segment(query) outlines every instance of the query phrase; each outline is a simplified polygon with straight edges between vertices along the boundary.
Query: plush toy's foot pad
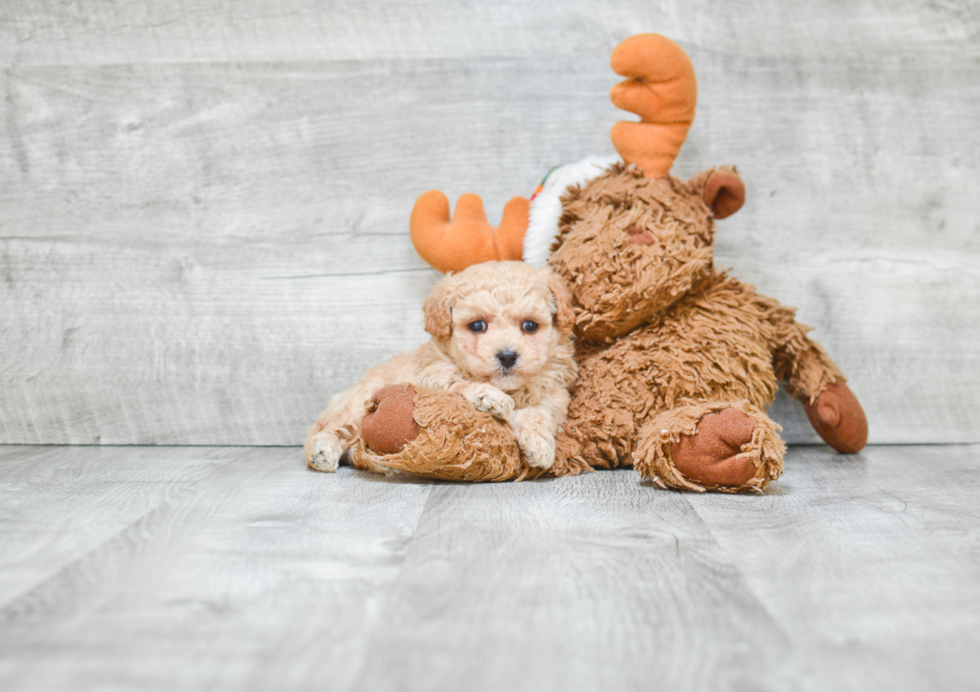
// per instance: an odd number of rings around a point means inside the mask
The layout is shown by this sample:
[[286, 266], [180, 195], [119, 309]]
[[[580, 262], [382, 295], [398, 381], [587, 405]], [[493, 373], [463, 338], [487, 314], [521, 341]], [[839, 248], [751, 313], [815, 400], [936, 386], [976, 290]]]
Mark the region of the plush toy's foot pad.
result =
[[663, 413], [641, 429], [636, 450], [633, 455], [634, 465], [643, 475], [661, 486], [699, 491], [714, 490], [725, 492], [759, 491], [781, 474], [785, 447], [777, 434], [778, 426], [763, 412], [745, 401], [730, 402], [710, 402], [685, 406]]
[[[412, 393], [390, 392], [381, 397], [369, 426], [367, 416], [362, 422], [360, 442], [353, 451], [355, 462], [368, 466], [381, 466], [429, 478], [459, 481], [498, 481], [522, 478], [535, 470], [523, 461], [513, 432], [509, 424], [476, 409], [460, 395], [420, 387], [404, 387]], [[391, 446], [386, 446], [386, 438], [379, 430], [393, 430]], [[406, 412], [411, 414], [414, 429], [406, 422]], [[385, 453], [383, 449], [394, 449], [398, 445], [397, 451]], [[415, 433], [411, 440], [404, 432]]]
[[393, 385], [382, 388], [372, 396], [372, 409], [363, 418], [361, 424], [361, 436], [370, 451], [381, 455], [396, 454], [402, 451], [408, 444], [416, 439], [420, 431], [419, 425], [414, 418], [416, 391], [411, 385]]
[[804, 407], [811, 424], [825, 442], [840, 453], [855, 453], [863, 449], [867, 442], [868, 432], [868, 423], [864, 412], [859, 402], [844, 381], [838, 380], [825, 388], [813, 402], [804, 401]]
[[757, 466], [750, 455], [741, 453], [742, 446], [751, 442], [755, 423], [748, 415], [732, 408], [726, 408], [705, 415], [698, 424], [694, 435], [683, 435], [672, 445], [671, 454], [675, 466], [686, 478], [705, 487], [714, 486], [741, 487], [757, 474]]

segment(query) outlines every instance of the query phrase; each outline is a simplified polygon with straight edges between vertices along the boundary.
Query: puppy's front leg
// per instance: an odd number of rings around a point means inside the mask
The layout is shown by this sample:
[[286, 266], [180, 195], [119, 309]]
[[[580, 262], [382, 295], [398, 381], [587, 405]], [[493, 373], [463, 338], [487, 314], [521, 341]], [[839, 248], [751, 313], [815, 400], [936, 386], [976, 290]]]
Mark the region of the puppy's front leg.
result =
[[501, 419], [509, 419], [515, 408], [514, 399], [500, 389], [492, 385], [484, 383], [473, 383], [462, 378], [457, 367], [445, 361], [438, 361], [429, 365], [419, 375], [419, 384], [437, 389], [447, 390], [461, 395], [478, 410], [488, 412]]
[[512, 424], [518, 444], [527, 464], [534, 467], [543, 468], [549, 468], [554, 464], [556, 451], [555, 436], [557, 432], [557, 426], [553, 417], [550, 412], [540, 407], [528, 407], [516, 411], [512, 418]]
[[487, 412], [500, 419], [510, 419], [515, 410], [515, 403], [512, 397], [493, 385], [482, 383], [473, 383], [465, 386], [461, 393], [466, 400], [479, 410]]

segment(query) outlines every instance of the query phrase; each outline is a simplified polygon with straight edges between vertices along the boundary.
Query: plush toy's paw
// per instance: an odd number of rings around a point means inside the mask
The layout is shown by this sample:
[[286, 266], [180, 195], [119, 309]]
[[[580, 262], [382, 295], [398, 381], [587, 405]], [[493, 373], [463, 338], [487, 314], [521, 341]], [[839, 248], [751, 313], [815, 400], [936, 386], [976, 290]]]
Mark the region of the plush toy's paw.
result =
[[827, 386], [812, 403], [805, 401], [804, 407], [811, 424], [825, 442], [840, 453], [857, 453], [867, 444], [868, 428], [866, 416], [860, 404], [845, 382], [837, 381]]
[[321, 432], [310, 439], [306, 444], [308, 466], [315, 470], [325, 472], [333, 472], [337, 470], [343, 451], [343, 446], [335, 434], [327, 432]]
[[469, 384], [463, 391], [464, 398], [478, 410], [487, 412], [498, 418], [507, 418], [514, 412], [515, 406], [513, 398], [498, 388], [488, 384]]
[[706, 487], [740, 487], [748, 483], [758, 472], [758, 468], [751, 455], [740, 453], [741, 447], [752, 440], [755, 423], [748, 415], [734, 408], [727, 408], [704, 415], [700, 420], [694, 435], [683, 435], [672, 445], [671, 456], [675, 466], [686, 478]]
[[391, 385], [381, 389], [373, 395], [368, 413], [361, 420], [361, 437], [368, 449], [375, 454], [384, 455], [399, 453], [418, 436], [420, 429], [414, 418], [416, 391], [411, 385]]

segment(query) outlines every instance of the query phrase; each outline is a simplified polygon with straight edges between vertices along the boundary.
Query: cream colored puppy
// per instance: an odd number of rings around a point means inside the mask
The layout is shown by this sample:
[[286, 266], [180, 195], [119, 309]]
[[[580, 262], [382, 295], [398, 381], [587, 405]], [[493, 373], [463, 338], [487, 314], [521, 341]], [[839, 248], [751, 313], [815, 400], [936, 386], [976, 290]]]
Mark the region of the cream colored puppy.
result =
[[548, 268], [535, 269], [521, 261], [501, 261], [475, 265], [441, 280], [424, 303], [425, 329], [433, 337], [427, 343], [368, 371], [360, 383], [334, 397], [308, 434], [305, 449], [308, 466], [321, 471], [333, 471], [360, 434], [360, 422], [368, 410], [373, 394], [387, 385], [400, 384], [418, 385], [458, 393], [478, 409], [510, 422], [527, 464], [548, 469], [555, 459], [555, 437], [566, 416], [570, 396], [569, 389], [577, 376], [571, 334], [574, 323], [570, 294], [563, 281]]

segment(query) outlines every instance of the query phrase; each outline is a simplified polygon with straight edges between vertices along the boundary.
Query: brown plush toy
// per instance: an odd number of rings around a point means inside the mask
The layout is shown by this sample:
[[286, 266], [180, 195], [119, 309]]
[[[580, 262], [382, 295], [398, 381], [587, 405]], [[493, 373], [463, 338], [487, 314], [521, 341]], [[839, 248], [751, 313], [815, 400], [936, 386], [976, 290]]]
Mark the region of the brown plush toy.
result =
[[[451, 222], [447, 198], [436, 190], [419, 197], [411, 221], [413, 239], [421, 255], [438, 269], [456, 270], [476, 261], [522, 257], [533, 264], [547, 262], [571, 285], [576, 315], [577, 360], [580, 370], [552, 473], [557, 476], [630, 464], [661, 487], [731, 492], [761, 489], [780, 475], [785, 447], [764, 408], [773, 401], [779, 381], [801, 402], [819, 436], [838, 451], [851, 454], [866, 445], [867, 425], [864, 413], [835, 364], [794, 319], [794, 312], [715, 268], [713, 261], [715, 221], [738, 211], [744, 200], [744, 185], [734, 169], [716, 167], [685, 181], [669, 175], [670, 168], [693, 120], [697, 92], [693, 68], [685, 52], [664, 37], [647, 33], [627, 39], [612, 53], [612, 69], [628, 79], [612, 89], [613, 103], [642, 117], [639, 123], [617, 123], [611, 136], [622, 161], [587, 160], [552, 172], [532, 201], [511, 199], [500, 232], [490, 227], [475, 195], [461, 199]], [[377, 410], [364, 425], [365, 453], [386, 466], [438, 479], [502, 480], [529, 476], [507, 426], [441, 392], [392, 389], [377, 393]], [[521, 243], [515, 243], [515, 227], [526, 226]], [[393, 444], [391, 430], [405, 431]]]

